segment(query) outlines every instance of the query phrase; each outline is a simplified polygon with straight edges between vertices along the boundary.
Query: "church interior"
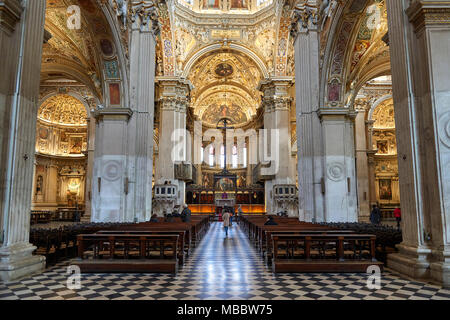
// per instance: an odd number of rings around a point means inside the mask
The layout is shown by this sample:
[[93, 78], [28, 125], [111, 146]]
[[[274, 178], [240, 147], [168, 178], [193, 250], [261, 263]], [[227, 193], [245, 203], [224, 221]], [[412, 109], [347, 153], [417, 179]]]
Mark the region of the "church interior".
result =
[[[450, 1], [403, 0], [0, 0], [0, 167], [0, 300], [7, 299], [264, 299], [450, 299]], [[65, 287], [67, 269], [82, 273], [83, 289], [55, 290], [48, 285], [56, 276]], [[366, 287], [374, 267], [382, 278], [382, 287]], [[124, 281], [120, 291], [111, 288], [102, 276]], [[169, 284], [176, 275], [181, 287]], [[273, 288], [265, 288], [265, 281], [273, 279]], [[320, 279], [330, 280], [330, 288], [320, 283]], [[29, 280], [40, 290], [30, 289]], [[311, 282], [321, 288], [309, 289]]]

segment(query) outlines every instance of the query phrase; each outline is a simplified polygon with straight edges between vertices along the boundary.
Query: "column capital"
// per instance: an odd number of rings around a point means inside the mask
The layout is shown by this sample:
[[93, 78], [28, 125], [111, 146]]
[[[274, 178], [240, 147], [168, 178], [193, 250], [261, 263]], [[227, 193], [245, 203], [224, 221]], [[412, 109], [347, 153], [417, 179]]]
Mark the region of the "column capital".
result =
[[162, 110], [174, 110], [180, 112], [186, 112], [190, 102], [190, 92], [193, 88], [190, 81], [181, 79], [177, 77], [157, 77], [156, 80], [158, 86], [160, 90], [158, 99], [157, 99], [160, 104]]
[[281, 77], [279, 78], [274, 78], [260, 82], [258, 89], [263, 92], [262, 103], [265, 112], [270, 112], [274, 110], [289, 110], [292, 100], [293, 100], [289, 93], [289, 89], [293, 83], [293, 77]]
[[159, 35], [160, 30], [159, 19], [157, 8], [157, 3], [160, 1], [144, 0], [146, 1], [139, 0], [141, 1], [132, 0], [130, 6], [128, 13], [128, 17], [132, 24], [132, 29], [140, 29], [141, 32], [152, 32], [155, 36]]
[[310, 31], [318, 31], [318, 26], [324, 9], [328, 8], [330, 6], [329, 1], [325, 1], [328, 6], [320, 9], [317, 0], [304, 0], [299, 3], [295, 5], [292, 11], [292, 21], [290, 29], [291, 36], [296, 39], [299, 33], [307, 33]]
[[16, 24], [19, 20], [23, 10], [22, 6], [18, 0], [0, 0], [0, 27], [4, 30], [10, 34], [14, 32]]
[[278, 77], [265, 80], [262, 80], [259, 84], [257, 89], [263, 92], [264, 95], [283, 96], [289, 96], [288, 89], [292, 86], [294, 82], [294, 77], [284, 76], [282, 77]]
[[165, 0], [133, 0], [129, 1], [125, 0], [108, 0], [111, 7], [115, 12], [119, 20], [122, 25], [122, 29], [126, 30], [130, 22], [132, 26], [132, 29], [141, 31], [142, 32], [151, 32], [155, 35], [158, 35], [160, 31], [159, 20], [157, 9], [157, 4]]
[[411, 5], [406, 11], [409, 18], [409, 21], [413, 24], [415, 32], [419, 32], [420, 31], [427, 26], [435, 25], [436, 26], [440, 26], [445, 25], [450, 26], [450, 3], [446, 1], [417, 0], [411, 4]]

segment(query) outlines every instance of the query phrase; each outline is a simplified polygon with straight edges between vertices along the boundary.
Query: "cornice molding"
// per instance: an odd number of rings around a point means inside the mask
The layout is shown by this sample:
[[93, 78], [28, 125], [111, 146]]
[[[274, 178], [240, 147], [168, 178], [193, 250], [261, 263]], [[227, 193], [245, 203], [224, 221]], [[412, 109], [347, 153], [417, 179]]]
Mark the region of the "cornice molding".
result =
[[18, 0], [0, 0], [0, 27], [4, 30], [10, 34], [14, 32], [16, 24], [20, 19], [21, 13], [22, 15], [23, 8]]
[[450, 2], [446, 1], [435, 1], [417, 0], [411, 4], [411, 5], [406, 11], [410, 21], [413, 25], [416, 33], [421, 31], [426, 26], [436, 25], [439, 26], [446, 25], [450, 25]]
[[98, 120], [96, 121], [101, 121], [105, 119], [112, 120], [119, 120], [124, 121], [122, 120], [128, 121], [131, 117], [133, 115], [133, 111], [131, 109], [127, 108], [104, 108], [106, 109], [101, 109], [96, 111], [94, 116]]

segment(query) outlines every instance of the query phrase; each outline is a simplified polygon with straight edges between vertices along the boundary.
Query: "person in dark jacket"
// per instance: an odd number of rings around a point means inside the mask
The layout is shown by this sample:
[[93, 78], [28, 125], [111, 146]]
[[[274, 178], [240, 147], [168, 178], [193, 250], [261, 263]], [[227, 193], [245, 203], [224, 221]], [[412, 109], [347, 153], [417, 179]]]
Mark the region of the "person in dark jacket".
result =
[[377, 205], [373, 205], [373, 208], [370, 215], [370, 220], [372, 224], [378, 225], [381, 221], [381, 211]]
[[191, 212], [187, 205], [188, 204], [184, 204], [184, 208], [181, 214], [181, 217], [183, 222], [190, 222], [191, 220]]
[[268, 220], [263, 224], [266, 225], [278, 225], [277, 221], [276, 223], [273, 216], [268, 216]]
[[164, 222], [174, 222], [174, 220], [172, 214], [166, 214], [164, 220]]

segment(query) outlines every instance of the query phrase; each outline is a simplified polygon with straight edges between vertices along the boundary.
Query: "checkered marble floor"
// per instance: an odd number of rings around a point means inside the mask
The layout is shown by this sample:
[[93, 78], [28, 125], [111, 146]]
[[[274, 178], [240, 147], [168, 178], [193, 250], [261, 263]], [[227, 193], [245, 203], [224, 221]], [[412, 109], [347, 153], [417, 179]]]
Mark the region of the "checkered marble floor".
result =
[[214, 223], [204, 238], [186, 264], [177, 275], [157, 274], [82, 274], [81, 279], [81, 290], [71, 290], [66, 287], [68, 262], [59, 264], [49, 269], [45, 273], [7, 284], [0, 284], [0, 300], [30, 299], [69, 300], [104, 299], [113, 300], [265, 300], [291, 300], [344, 299], [360, 300], [423, 299], [450, 299], [450, 290], [434, 285], [405, 279], [388, 271], [382, 274], [381, 290], [369, 290], [366, 285], [368, 274], [273, 274], [266, 267], [244, 232], [235, 223], [226, 239], [220, 223]]

